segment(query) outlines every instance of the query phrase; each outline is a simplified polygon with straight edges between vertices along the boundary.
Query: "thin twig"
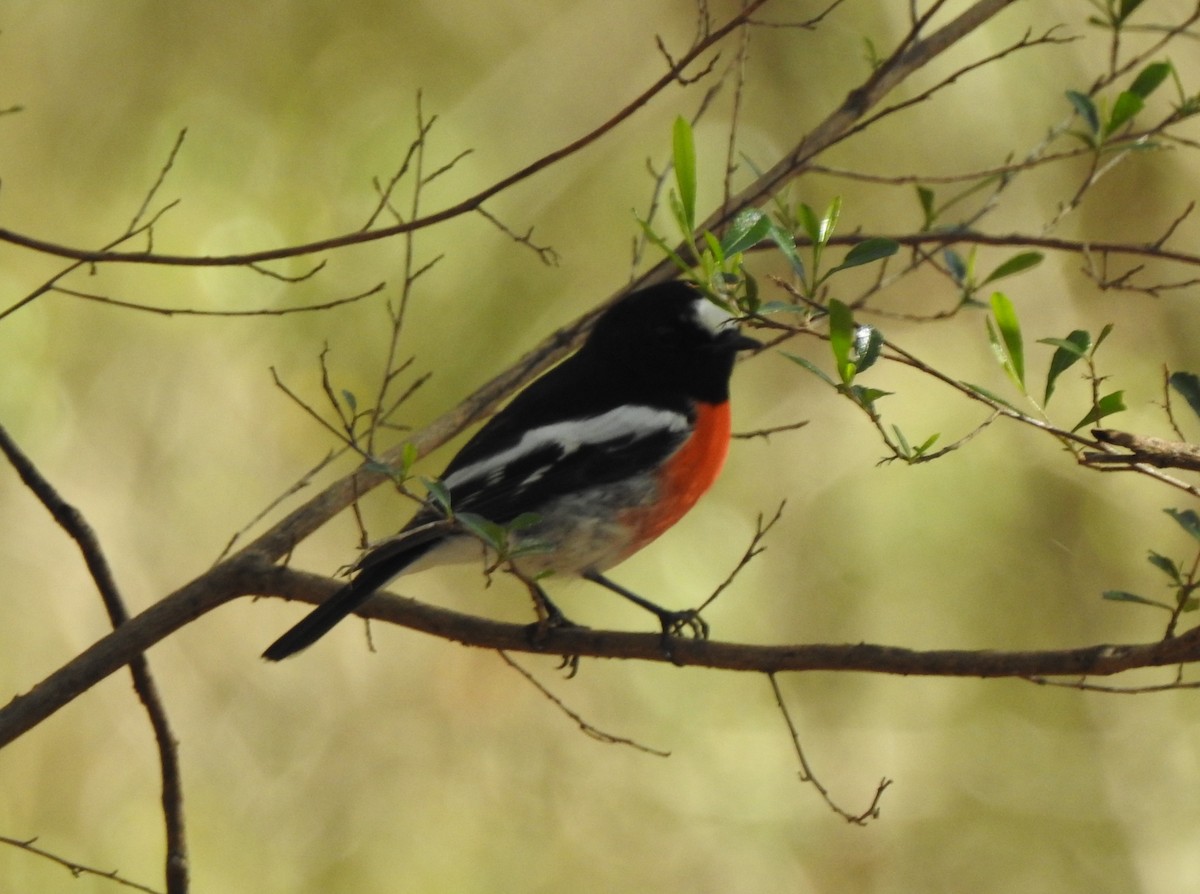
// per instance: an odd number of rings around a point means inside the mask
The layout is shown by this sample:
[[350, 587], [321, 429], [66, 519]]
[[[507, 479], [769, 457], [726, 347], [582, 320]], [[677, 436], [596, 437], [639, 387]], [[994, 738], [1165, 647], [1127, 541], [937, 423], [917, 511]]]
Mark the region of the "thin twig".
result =
[[872, 820], [880, 818], [880, 801], [885, 790], [892, 784], [892, 780], [885, 777], [878, 784], [871, 802], [865, 810], [857, 814], [849, 812], [834, 801], [828, 790], [815, 775], [807, 759], [802, 746], [798, 730], [784, 699], [775, 674], [767, 674], [777, 705], [790, 733], [794, 751], [800, 764], [800, 781], [813, 786], [831, 810], [851, 824], [865, 826]]
[[524, 234], [518, 234], [485, 208], [481, 206], [476, 211], [517, 244], [526, 246], [536, 254], [541, 262], [547, 266], [554, 267], [559, 266], [561, 258], [556, 250], [551, 246], [544, 246], [536, 245], [532, 240], [534, 229], [531, 225]]
[[[161, 802], [164, 816], [167, 848], [165, 875], [168, 894], [185, 894], [189, 887], [181, 776], [177, 749], [163, 703], [144, 654], [139, 653], [130, 657], [129, 666], [135, 690], [148, 716], [158, 748], [161, 772]], [[76, 543], [92, 578], [99, 591], [113, 628], [117, 629], [129, 621], [129, 615], [96, 534], [78, 509], [65, 501], [0, 425], [0, 449], [26, 485], [42, 503], [54, 519]]]
[[123, 886], [148, 894], [162, 894], [157, 890], [121, 877], [117, 870], [106, 871], [85, 865], [59, 856], [36, 846], [37, 838], [22, 840], [0, 835], [0, 843], [7, 844], [48, 860], [68, 870], [74, 877], [78, 878], [86, 875], [99, 877]]
[[[284, 247], [229, 255], [183, 255], [82, 249], [56, 243], [0, 227], [0, 240], [35, 251], [81, 262], [96, 263], [103, 262], [195, 267], [239, 266], [312, 254], [388, 238], [429, 227], [474, 211], [488, 200], [582, 150], [611, 132], [673, 84], [690, 65], [739, 27], [769, 0], [751, 0], [746, 9], [707, 35], [678, 59], [674, 65], [641, 93], [598, 126], [571, 142], [535, 160], [471, 196], [441, 210], [424, 216], [377, 229], [358, 231]], [[987, 6], [1000, 0], [981, 0]]]
[[173, 167], [181, 150], [187, 134], [187, 127], [180, 130], [163, 166], [162, 166], [156, 179], [145, 196], [140, 206], [127, 227], [126, 232], [131, 233], [138, 231], [142, 224], [142, 220]]
[[642, 752], [663, 758], [670, 757], [670, 752], [650, 747], [631, 739], [604, 732], [586, 721], [576, 712], [571, 709], [559, 698], [551, 692], [526, 669], [518, 663], [504, 650], [497, 650], [497, 653], [506, 664], [516, 671], [532, 685], [550, 702], [578, 726], [580, 730], [591, 738], [606, 744], [626, 745]]
[[195, 308], [171, 308], [150, 305], [60, 286], [51, 286], [50, 291], [67, 296], [130, 310], [168, 316], [239, 317], [281, 316], [327, 310], [355, 303], [379, 293], [385, 288], [386, 283], [380, 282], [366, 291], [346, 297], [334, 299], [316, 304], [293, 307], [232, 310], [211, 310]]
[[761, 438], [768, 441], [770, 437], [775, 434], [797, 430], [806, 426], [809, 424], [809, 420], [802, 420], [797, 422], [743, 432], [735, 432], [730, 436], [735, 439], [747, 440]]
[[764, 517], [761, 512], [757, 515], [755, 532], [743, 555], [729, 574], [696, 610], [697, 613], [702, 612], [718, 598], [724, 590], [728, 588], [737, 576], [751, 561], [765, 550], [761, 543], [772, 528], [780, 521], [787, 502], [786, 499], [781, 501], [771, 519], [764, 524]]
[[233, 534], [215, 561], [220, 562], [230, 554], [236, 544], [246, 533], [285, 501], [310, 485], [317, 474], [347, 452], [349, 448], [343, 447], [328, 453], [281, 494], [273, 499], [241, 528]]

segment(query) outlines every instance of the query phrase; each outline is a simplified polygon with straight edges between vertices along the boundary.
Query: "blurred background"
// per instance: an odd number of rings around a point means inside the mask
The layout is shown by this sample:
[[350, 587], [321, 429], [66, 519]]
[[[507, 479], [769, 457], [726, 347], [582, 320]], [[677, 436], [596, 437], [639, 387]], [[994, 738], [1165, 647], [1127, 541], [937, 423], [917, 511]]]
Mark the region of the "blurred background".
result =
[[[495, 655], [375, 624], [373, 654], [353, 621], [298, 659], [267, 667], [258, 654], [305, 609], [274, 600], [242, 601], [199, 620], [148, 653], [180, 743], [195, 891], [1179, 892], [1200, 886], [1195, 692], [1117, 696], [1007, 682], [819, 673], [780, 678], [812, 765], [839, 804], [858, 813], [887, 776], [881, 819], [862, 829], [839, 820], [805, 784], [767, 681], [756, 676], [588, 659], [569, 682], [549, 658], [517, 657], [576, 712], [601, 729], [671, 753], [667, 759], [591, 739]], [[0, 118], [0, 225], [78, 247], [100, 247], [126, 229], [184, 127], [188, 134], [159, 198], [180, 201], [155, 228], [155, 249], [189, 254], [243, 252], [360, 229], [416, 134], [417, 89], [428, 120], [427, 171], [474, 150], [423, 192], [422, 209], [443, 208], [597, 126], [663, 73], [655, 35], [680, 56], [696, 31], [691, 3], [263, 2], [230, 9], [206, 2], [72, 4], [9, 0], [0, 13], [0, 107], [24, 107]], [[1012, 424], [996, 424], [965, 448], [926, 466], [879, 465], [885, 449], [862, 414], [778, 353], [742, 365], [735, 377], [735, 426], [744, 431], [809, 419], [802, 430], [734, 444], [725, 476], [691, 516], [613, 576], [668, 605], [695, 605], [736, 565], [758, 516], [788, 502], [766, 550], [707, 613], [718, 639], [762, 643], [873, 641], [916, 648], [1040, 649], [1161, 637], [1163, 613], [1100, 600], [1105, 588], [1168, 597], [1147, 549], [1190, 563], [1194, 545], [1162, 511], [1187, 499], [1145, 479], [1082, 470], [1053, 441]], [[318, 356], [326, 346], [332, 383], [367, 400], [377, 391], [390, 337], [385, 301], [397, 299], [405, 245], [395, 239], [330, 254], [320, 274], [293, 286], [245, 270], [113, 267], [75, 272], [64, 286], [159, 307], [242, 310], [315, 304], [389, 284], [379, 295], [329, 312], [236, 319], [149, 315], [51, 293], [0, 321], [0, 422], [97, 531], [132, 610], [139, 611], [208, 568], [232, 537], [336, 445], [272, 384], [271, 368], [314, 405], [322, 404]], [[629, 279], [636, 220], [669, 153], [671, 120], [695, 112], [702, 88], [672, 88], [596, 145], [487, 203], [490, 212], [560, 255], [552, 267], [475, 215], [418, 234], [416, 263], [444, 256], [414, 290], [400, 352], [433, 378], [407, 403], [402, 421], [418, 428]], [[1070, 113], [1064, 90], [1085, 90], [1108, 66], [1108, 34], [1085, 23], [1093, 3], [1017, 4], [906, 85], [895, 98], [911, 97], [965, 64], [1060, 23], [1075, 42], [1017, 53], [835, 148], [823, 163], [878, 175], [958, 174], [1021, 158]], [[153, 738], [125, 674], [117, 674], [0, 753], [0, 833], [161, 889], [162, 829]], [[1149, 297], [1098, 290], [1065, 255], [1004, 284], [1022, 317], [1035, 382], [1052, 354], [1034, 339], [1116, 324], [1100, 364], [1130, 408], [1113, 425], [1170, 437], [1162, 409], [1162, 367], [1198, 371], [1196, 287]], [[0, 701], [24, 691], [107, 632], [107, 619], [74, 547], [6, 466], [0, 479]], [[906, 29], [906, 4], [849, 0], [815, 30], [757, 28], [751, 38], [738, 145], [755, 165], [767, 167], [867, 76], [865, 37], [884, 55]], [[1128, 157], [1054, 232], [1070, 238], [1156, 240], [1198, 192], [1196, 159], [1187, 149]], [[866, 317], [936, 368], [1018, 400], [990, 354], [979, 311], [931, 325]], [[864, 381], [893, 393], [879, 407], [916, 444], [935, 431], [949, 444], [984, 418], [953, 392], [901, 368], [878, 366]], [[914, 232], [922, 221], [913, 188], [808, 175], [788, 195], [817, 207], [843, 196], [842, 232]], [[1084, 159], [1018, 177], [983, 228], [1038, 234], [1087, 173]], [[398, 592], [495, 618], [526, 618], [528, 598], [504, 579], [485, 590], [476, 568], [406, 577]], [[114, 885], [0, 846], [0, 891], [114, 890]], [[728, 86], [697, 126], [703, 212], [719, 202], [732, 95]], [[346, 513], [296, 550], [295, 566], [329, 575], [356, 557], [357, 530]], [[647, 617], [584, 585], [559, 585], [557, 600], [579, 622], [643, 630]], [[59, 260], [0, 246], [0, 309], [10, 306], [64, 266]], [[955, 306], [948, 281], [923, 273], [885, 291], [877, 307], [925, 315]], [[1064, 375], [1050, 415], [1069, 427], [1088, 410], [1087, 382]], [[382, 491], [364, 503], [374, 537], [400, 526], [410, 507]], [[1180, 21], [1193, 4], [1160, 0], [1137, 14], [1147, 24]], [[763, 19], [796, 22], [820, 10], [809, 2], [768, 5]], [[1196, 91], [1192, 43], [1167, 52]], [[828, 348], [811, 338], [793, 348], [829, 369]], [[834, 281], [851, 298], [876, 270]], [[1015, 250], [983, 250], [978, 267], [990, 271]], [[1171, 241], [1184, 251], [1197, 244], [1190, 220]], [[1169, 681], [1170, 670], [1131, 676], [1128, 685]], [[352, 467], [346, 459], [287, 505]], [[1144, 113], [1158, 121], [1173, 87]], [[296, 276], [311, 260], [272, 265]], [[421, 468], [435, 474], [452, 446]]]

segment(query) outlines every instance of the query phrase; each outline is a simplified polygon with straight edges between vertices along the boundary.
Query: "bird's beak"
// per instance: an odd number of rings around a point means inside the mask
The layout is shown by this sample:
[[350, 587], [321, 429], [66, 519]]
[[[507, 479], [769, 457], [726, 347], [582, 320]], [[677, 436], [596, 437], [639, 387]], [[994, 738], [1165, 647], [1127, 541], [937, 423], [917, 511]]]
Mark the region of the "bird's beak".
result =
[[763, 343], [741, 333], [737, 328], [728, 328], [718, 334], [717, 339], [718, 345], [725, 350], [731, 350], [736, 352], [759, 349], [763, 347]]

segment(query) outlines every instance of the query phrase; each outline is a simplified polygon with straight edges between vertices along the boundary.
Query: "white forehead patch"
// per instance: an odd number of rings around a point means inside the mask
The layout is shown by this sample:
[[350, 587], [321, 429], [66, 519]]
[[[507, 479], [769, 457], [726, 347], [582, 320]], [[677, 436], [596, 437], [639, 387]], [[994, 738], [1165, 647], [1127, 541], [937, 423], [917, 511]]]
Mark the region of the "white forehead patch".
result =
[[732, 320], [732, 316], [713, 302], [706, 298], [700, 297], [693, 302], [693, 315], [695, 320], [705, 329], [712, 333], [716, 334]]

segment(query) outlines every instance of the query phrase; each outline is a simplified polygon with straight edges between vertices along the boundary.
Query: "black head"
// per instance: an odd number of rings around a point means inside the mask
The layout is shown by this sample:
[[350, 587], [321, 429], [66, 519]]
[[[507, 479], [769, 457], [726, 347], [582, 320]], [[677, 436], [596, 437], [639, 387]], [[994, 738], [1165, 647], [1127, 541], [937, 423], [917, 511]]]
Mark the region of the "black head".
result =
[[632, 293], [608, 309], [597, 321], [587, 341], [580, 352], [646, 387], [684, 392], [689, 398], [716, 403], [728, 398], [728, 385], [737, 352], [762, 346], [758, 342], [741, 334], [729, 315], [692, 286], [679, 281], [672, 281]]

